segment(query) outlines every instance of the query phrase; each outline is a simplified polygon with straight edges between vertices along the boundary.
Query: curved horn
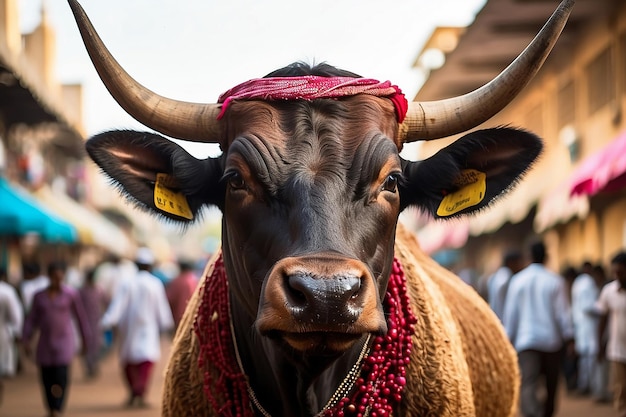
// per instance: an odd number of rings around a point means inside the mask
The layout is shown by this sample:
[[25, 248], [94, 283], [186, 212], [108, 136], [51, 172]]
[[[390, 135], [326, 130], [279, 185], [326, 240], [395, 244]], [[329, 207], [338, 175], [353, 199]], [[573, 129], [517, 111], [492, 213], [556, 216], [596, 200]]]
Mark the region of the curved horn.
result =
[[172, 137], [185, 140], [199, 142], [218, 142], [220, 134], [217, 118], [221, 106], [217, 104], [201, 104], [174, 100], [159, 95], [141, 85], [128, 74], [113, 57], [107, 49], [88, 18], [85, 12], [76, 0], [68, 0], [89, 55], [101, 79], [110, 93], [123, 109], [138, 121], [147, 126], [159, 132]]
[[410, 102], [407, 117], [400, 127], [399, 134], [399, 141], [408, 142], [441, 138], [463, 132], [476, 126], [487, 120], [504, 108], [530, 81], [541, 67], [557, 40], [566, 22], [574, 4], [574, 0], [563, 0], [560, 5], [526, 49], [504, 70], [497, 77], [487, 84], [469, 93], [458, 97], [435, 101], [419, 102]]

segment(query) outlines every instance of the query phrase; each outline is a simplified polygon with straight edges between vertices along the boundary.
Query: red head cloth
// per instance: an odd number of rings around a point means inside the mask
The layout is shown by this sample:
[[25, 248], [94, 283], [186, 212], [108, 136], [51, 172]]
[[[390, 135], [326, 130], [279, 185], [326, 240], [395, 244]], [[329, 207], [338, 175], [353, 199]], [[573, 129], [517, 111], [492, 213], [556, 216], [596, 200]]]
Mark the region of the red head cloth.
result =
[[218, 99], [218, 103], [223, 103], [218, 119], [222, 118], [231, 100], [246, 99], [277, 100], [313, 100], [319, 98], [335, 98], [351, 96], [358, 94], [368, 94], [376, 96], [389, 98], [394, 103], [398, 122], [401, 123], [405, 118], [408, 106], [407, 100], [399, 88], [388, 81], [382, 82], [372, 79], [362, 78], [342, 77], [299, 76], [301, 77], [275, 77], [255, 79], [245, 82], [223, 93]]

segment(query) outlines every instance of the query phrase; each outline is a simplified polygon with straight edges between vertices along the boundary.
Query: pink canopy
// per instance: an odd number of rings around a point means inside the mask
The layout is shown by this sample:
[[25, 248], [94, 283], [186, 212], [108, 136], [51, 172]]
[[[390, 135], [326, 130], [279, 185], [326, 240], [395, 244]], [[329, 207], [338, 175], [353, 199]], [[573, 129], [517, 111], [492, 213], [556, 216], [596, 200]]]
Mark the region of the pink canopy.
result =
[[570, 193], [572, 196], [579, 195], [594, 195], [601, 191], [615, 191], [626, 187], [626, 130], [600, 151], [585, 159], [580, 166], [576, 169], [571, 177], [570, 184]]

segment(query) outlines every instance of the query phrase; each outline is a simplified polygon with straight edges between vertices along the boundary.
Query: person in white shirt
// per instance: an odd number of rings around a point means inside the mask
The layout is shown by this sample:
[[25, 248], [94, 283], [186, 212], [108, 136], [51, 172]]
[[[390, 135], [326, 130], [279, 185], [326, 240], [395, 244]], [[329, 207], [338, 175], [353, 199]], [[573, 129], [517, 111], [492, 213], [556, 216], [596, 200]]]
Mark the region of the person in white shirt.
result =
[[618, 412], [618, 417], [626, 417], [626, 252], [621, 252], [614, 256], [611, 262], [611, 273], [615, 279], [603, 287], [596, 303], [596, 309], [601, 314], [599, 327], [597, 335], [598, 344], [601, 345], [602, 336], [608, 324], [608, 340], [606, 351], [600, 350], [597, 359], [602, 360], [605, 354], [610, 363], [611, 380], [614, 397], [614, 404]]
[[134, 276], [136, 273], [136, 267], [132, 261], [128, 261], [113, 254], [109, 254], [108, 258], [97, 267], [94, 272], [94, 278], [96, 286], [98, 286], [109, 299], [112, 299], [118, 285]]
[[155, 260], [151, 251], [147, 248], [139, 248], [135, 260], [138, 270], [133, 279], [123, 281], [117, 288], [110, 304], [101, 321], [101, 326], [106, 329], [117, 325], [120, 339], [120, 349], [119, 356], [130, 393], [127, 406], [139, 405], [145, 407], [145, 395], [149, 379], [154, 363], [160, 359], [160, 333], [173, 329], [174, 323], [163, 285], [159, 279], [150, 273], [151, 268]]
[[50, 282], [49, 278], [45, 275], [41, 273], [41, 268], [39, 264], [35, 262], [29, 262], [24, 264], [22, 268], [23, 274], [23, 278], [20, 284], [20, 291], [25, 314], [27, 314], [30, 310], [34, 296], [38, 292], [48, 287]]
[[[518, 354], [521, 376], [521, 394], [520, 398], [521, 412], [524, 417], [550, 417], [554, 415], [556, 398], [561, 369], [563, 349], [566, 345], [569, 352], [574, 350], [573, 339], [574, 333], [569, 302], [565, 283], [563, 278], [547, 269], [544, 265], [547, 258], [545, 245], [541, 242], [531, 245], [531, 264], [513, 276], [509, 285], [504, 306], [503, 324], [508, 337]], [[545, 398], [543, 405], [539, 399], [538, 390], [541, 388], [545, 390]], [[540, 382], [542, 375], [545, 379], [545, 385]]]
[[581, 395], [597, 394], [597, 389], [594, 385], [594, 377], [596, 369], [599, 346], [597, 336], [599, 320], [595, 312], [595, 304], [599, 294], [599, 285], [596, 281], [593, 274], [593, 265], [589, 262], [585, 262], [582, 267], [581, 272], [574, 280], [571, 291], [572, 316], [575, 330], [575, 343], [578, 356], [577, 377], [577, 392]]
[[488, 301], [490, 306], [498, 318], [502, 321], [505, 299], [511, 277], [523, 268], [523, 255], [518, 251], [509, 251], [504, 256], [502, 265], [489, 279], [487, 283]]
[[6, 282], [6, 272], [4, 268], [0, 268], [0, 405], [2, 404], [3, 392], [3, 379], [14, 375], [16, 371], [17, 359], [17, 354], [15, 342], [21, 333], [23, 322], [23, 317], [22, 306], [16, 291], [11, 285]]
[[[598, 349], [598, 353], [596, 363], [596, 370], [593, 384], [596, 390], [593, 394], [593, 400], [597, 403], [612, 403], [613, 394], [610, 389], [609, 379], [610, 369], [610, 365], [604, 354], [608, 340], [608, 336], [607, 329], [604, 329]], [[612, 281], [611, 276], [606, 274], [604, 267], [600, 264], [596, 264], [593, 269], [594, 271], [593, 275], [599, 287], [599, 293], [601, 293], [603, 287]], [[598, 318], [598, 332], [600, 323], [599, 314], [594, 304], [594, 312]]]
[[[106, 260], [97, 266], [94, 272], [95, 285], [101, 290], [107, 300], [111, 301], [119, 285], [124, 282], [133, 278], [137, 272], [137, 268], [135, 263], [129, 260], [120, 258], [117, 254], [109, 254]], [[110, 348], [114, 345], [114, 332], [110, 329], [103, 329], [103, 340], [105, 352], [108, 352]]]

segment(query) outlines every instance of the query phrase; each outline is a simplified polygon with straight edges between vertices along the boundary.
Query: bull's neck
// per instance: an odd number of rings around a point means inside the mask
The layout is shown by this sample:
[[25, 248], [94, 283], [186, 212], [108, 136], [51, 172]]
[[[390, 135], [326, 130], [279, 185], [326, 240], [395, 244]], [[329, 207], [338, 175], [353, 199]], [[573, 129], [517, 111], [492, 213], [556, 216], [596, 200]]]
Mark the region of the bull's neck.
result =
[[[266, 337], [262, 337], [253, 331], [254, 319], [236, 307], [236, 302], [231, 298], [231, 316], [238, 351], [243, 369], [256, 398], [261, 407], [272, 416], [313, 416], [319, 413], [335, 392], [338, 385], [346, 379], [354, 365], [364, 353], [363, 347], [366, 338], [357, 343], [348, 351], [338, 357], [324, 357], [299, 354], [295, 357], [292, 349], [282, 346]], [[258, 415], [262, 415], [258, 405], [254, 405], [255, 411]]]
[[[390, 415], [402, 401], [402, 393], [406, 383], [406, 367], [409, 363], [416, 320], [411, 311], [403, 272], [400, 264], [394, 260], [384, 303], [389, 331], [386, 335], [375, 336], [371, 343], [362, 340], [338, 358], [309, 354], [299, 356], [292, 350], [254, 332], [254, 317], [230, 295], [222, 258], [214, 261], [211, 275], [206, 278], [194, 327], [199, 347], [198, 365], [204, 372], [205, 393], [212, 406], [218, 413], [231, 416], [239, 415], [312, 416], [325, 409], [324, 415], [361, 414], [371, 411], [372, 415]], [[326, 402], [333, 397], [337, 399], [326, 408]], [[334, 393], [338, 385], [343, 387], [338, 394]], [[361, 377], [351, 380], [350, 375]], [[364, 345], [371, 350], [362, 349]]]

